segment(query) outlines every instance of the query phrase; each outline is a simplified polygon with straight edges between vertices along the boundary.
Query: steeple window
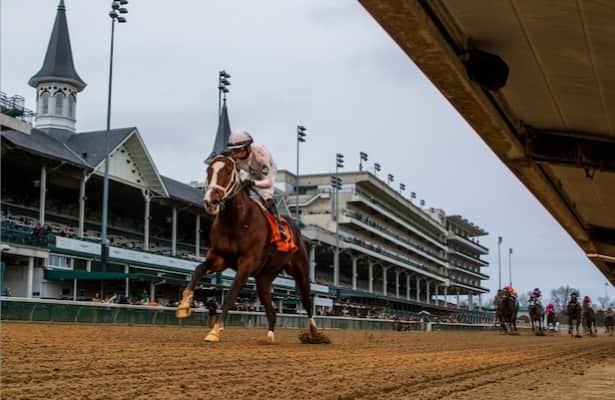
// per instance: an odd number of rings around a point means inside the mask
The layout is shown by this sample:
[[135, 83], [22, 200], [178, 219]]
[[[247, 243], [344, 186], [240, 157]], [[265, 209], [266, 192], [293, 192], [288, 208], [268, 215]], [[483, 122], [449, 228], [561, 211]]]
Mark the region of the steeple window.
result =
[[65, 94], [59, 91], [55, 93], [55, 114], [59, 115], [63, 115], [64, 113], [64, 106]]
[[68, 116], [71, 118], [75, 118], [75, 109], [76, 97], [72, 94], [68, 96]]
[[41, 95], [40, 98], [41, 110], [41, 114], [48, 114], [49, 112], [49, 103], [50, 95], [48, 91], [44, 91]]

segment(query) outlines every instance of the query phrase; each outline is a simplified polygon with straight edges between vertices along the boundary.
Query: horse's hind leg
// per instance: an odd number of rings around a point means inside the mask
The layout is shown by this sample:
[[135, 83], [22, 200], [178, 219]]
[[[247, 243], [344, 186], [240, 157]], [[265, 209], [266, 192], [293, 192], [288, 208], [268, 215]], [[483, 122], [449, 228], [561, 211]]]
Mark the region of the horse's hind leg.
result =
[[310, 332], [314, 335], [317, 331], [317, 326], [313, 318], [312, 309], [312, 303], [310, 295], [309, 266], [306, 262], [305, 265], [298, 265], [294, 264], [289, 270], [290, 275], [295, 279], [296, 287], [300, 294], [303, 307], [307, 313]]
[[276, 314], [272, 304], [271, 287], [273, 277], [261, 274], [256, 277], [256, 287], [260, 301], [264, 305], [268, 323], [268, 339], [272, 344], [274, 341], [274, 332], [276, 320]]

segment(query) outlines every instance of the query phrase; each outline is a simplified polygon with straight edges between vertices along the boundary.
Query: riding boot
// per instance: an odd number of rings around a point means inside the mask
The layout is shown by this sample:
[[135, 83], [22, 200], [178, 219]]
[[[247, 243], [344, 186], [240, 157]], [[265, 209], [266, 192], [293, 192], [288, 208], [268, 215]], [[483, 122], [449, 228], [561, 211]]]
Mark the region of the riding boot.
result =
[[282, 223], [275, 203], [272, 199], [268, 199], [265, 201], [265, 205], [269, 211], [274, 217], [275, 218], [278, 225], [280, 236], [282, 240], [286, 240], [286, 234], [284, 231]]

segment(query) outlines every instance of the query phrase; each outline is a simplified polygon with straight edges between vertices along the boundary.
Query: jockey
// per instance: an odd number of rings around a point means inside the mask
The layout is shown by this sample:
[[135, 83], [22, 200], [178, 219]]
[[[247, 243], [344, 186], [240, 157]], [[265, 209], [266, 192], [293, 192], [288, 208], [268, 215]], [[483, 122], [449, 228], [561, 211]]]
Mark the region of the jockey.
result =
[[530, 302], [535, 302], [535, 304], [540, 304], [542, 300], [541, 292], [539, 288], [535, 288], [532, 292], [530, 296]]
[[569, 303], [578, 303], [578, 299], [577, 298], [578, 294], [574, 291], [570, 294], [570, 298]]
[[553, 303], [549, 303], [546, 307], [545, 311], [547, 315], [555, 312], [555, 307]]
[[234, 159], [239, 170], [244, 172], [247, 178], [243, 180], [246, 184], [253, 187], [260, 197], [264, 205], [275, 218], [278, 225], [282, 240], [286, 239], [277, 208], [273, 199], [275, 179], [277, 168], [270, 154], [262, 145], [254, 144], [253, 139], [249, 133], [244, 131], [235, 131], [230, 135], [227, 147], [227, 153]]

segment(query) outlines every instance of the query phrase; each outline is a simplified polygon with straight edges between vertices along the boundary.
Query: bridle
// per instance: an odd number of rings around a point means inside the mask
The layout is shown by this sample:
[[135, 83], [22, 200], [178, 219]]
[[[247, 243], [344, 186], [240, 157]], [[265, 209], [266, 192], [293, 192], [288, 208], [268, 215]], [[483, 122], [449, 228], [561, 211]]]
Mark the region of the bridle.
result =
[[[232, 173], [228, 182], [226, 186], [222, 186], [217, 184], [217, 182], [212, 183], [208, 182], [208, 186], [207, 190], [216, 189], [220, 190], [223, 194], [220, 203], [220, 207], [223, 208], [226, 202], [236, 196], [242, 189], [238, 171], [235, 160], [231, 157], [227, 157], [222, 155], [219, 155], [212, 160], [212, 165], [218, 159], [224, 158], [230, 160], [232, 163]], [[217, 175], [216, 178], [217, 181]]]

